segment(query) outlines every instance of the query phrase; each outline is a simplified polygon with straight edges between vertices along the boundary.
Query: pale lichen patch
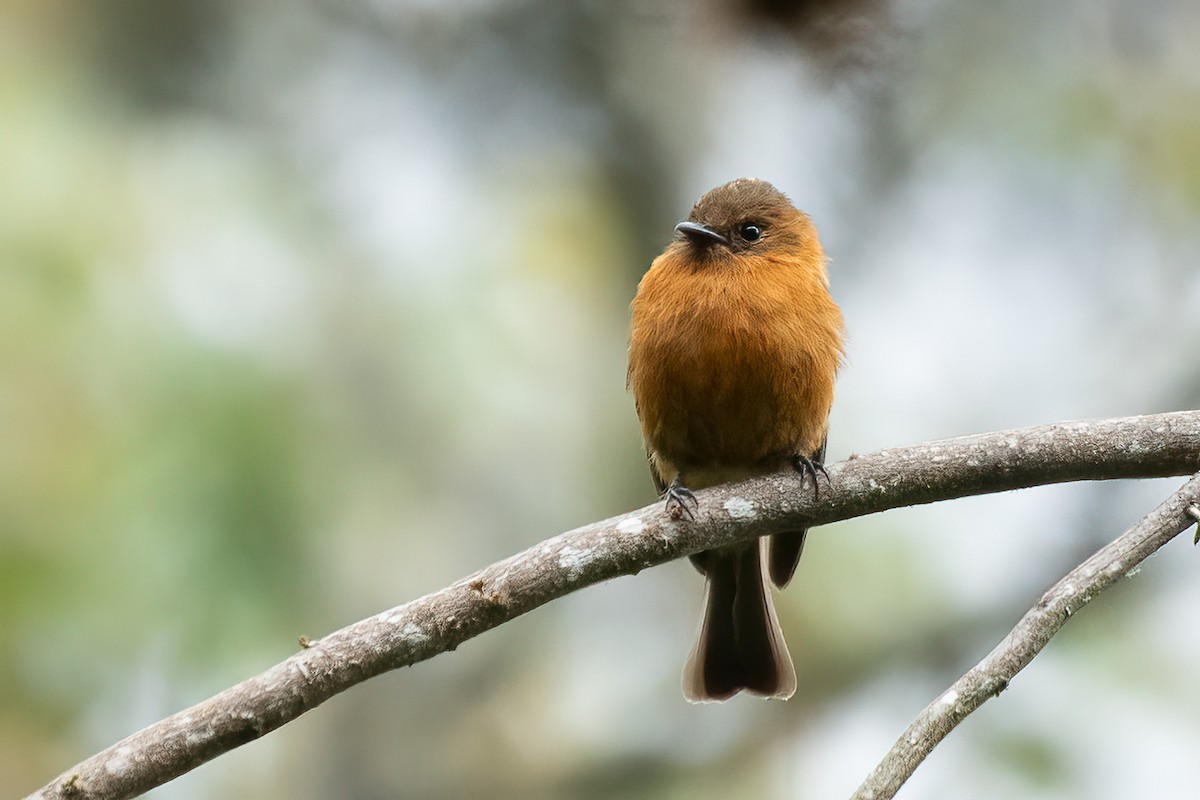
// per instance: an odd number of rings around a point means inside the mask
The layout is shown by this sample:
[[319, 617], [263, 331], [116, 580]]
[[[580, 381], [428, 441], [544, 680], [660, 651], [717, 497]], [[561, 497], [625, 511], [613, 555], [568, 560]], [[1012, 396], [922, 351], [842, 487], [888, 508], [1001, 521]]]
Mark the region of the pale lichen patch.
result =
[[1056, 599], [1060, 599], [1064, 600], [1073, 596], [1076, 594], [1076, 587], [1071, 583], [1066, 583], [1061, 588]]
[[739, 497], [734, 497], [725, 501], [723, 507], [732, 519], [753, 518], [757, 513], [753, 502]]
[[427, 641], [429, 637], [428, 633], [420, 626], [413, 622], [408, 622], [401, 631], [402, 636], [414, 642], [418, 643]]
[[632, 517], [622, 520], [615, 526], [617, 531], [624, 534], [639, 534], [645, 529], [646, 525], [640, 517]]
[[133, 752], [133, 748], [129, 746], [122, 746], [117, 748], [114, 755], [105, 761], [104, 767], [105, 771], [111, 775], [118, 776], [127, 771], [130, 765], [130, 756]]
[[185, 736], [185, 741], [188, 746], [195, 747], [205, 744], [214, 737], [214, 733], [211, 727], [207, 727], [201, 730], [196, 730], [188, 731]]
[[573, 547], [568, 545], [562, 548], [559, 553], [558, 563], [561, 568], [567, 571], [569, 578], [577, 577], [593, 555], [592, 550]]

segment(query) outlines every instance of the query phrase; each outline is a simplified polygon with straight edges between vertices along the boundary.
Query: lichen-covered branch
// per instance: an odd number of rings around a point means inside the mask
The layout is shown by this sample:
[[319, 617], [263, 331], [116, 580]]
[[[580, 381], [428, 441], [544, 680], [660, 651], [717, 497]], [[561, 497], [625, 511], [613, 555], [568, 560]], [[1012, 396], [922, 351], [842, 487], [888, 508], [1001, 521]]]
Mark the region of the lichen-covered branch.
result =
[[1186, 475], [1200, 469], [1200, 412], [1192, 411], [1089, 422], [1070, 422], [959, 438], [854, 456], [828, 468], [831, 485], [817, 496], [792, 473], [783, 473], [697, 492], [700, 507], [693, 522], [673, 521], [655, 505], [564, 533], [481, 570], [448, 587], [335, 631], [262, 673], [132, 735], [70, 769], [31, 796], [35, 798], [125, 798], [138, 795], [277, 728], [354, 685], [383, 672], [423, 661], [550, 601], [584, 587], [704, 550], [778, 531], [818, 525], [898, 507], [1056, 482]]
[[1066, 620], [1106, 588], [1132, 572], [1146, 558], [1200, 519], [1190, 512], [1200, 503], [1200, 474], [1196, 475], [1138, 524], [1101, 549], [1056, 583], [985, 658], [966, 673], [917, 717], [855, 793], [852, 800], [889, 800], [937, 745], [969, 714], [1004, 690], [1015, 675], [1041, 651]]

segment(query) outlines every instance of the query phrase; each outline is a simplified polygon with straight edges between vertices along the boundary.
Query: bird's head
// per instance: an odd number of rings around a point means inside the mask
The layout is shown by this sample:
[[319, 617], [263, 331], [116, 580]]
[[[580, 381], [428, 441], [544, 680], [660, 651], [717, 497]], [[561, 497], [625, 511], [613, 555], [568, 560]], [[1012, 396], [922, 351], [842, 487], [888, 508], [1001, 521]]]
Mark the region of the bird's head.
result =
[[741, 178], [712, 189], [695, 204], [688, 218], [675, 226], [676, 242], [685, 246], [689, 255], [699, 260], [724, 260], [732, 256], [793, 257], [814, 248], [819, 252], [820, 247], [815, 230], [807, 216], [797, 209], [785, 195], [769, 183], [759, 179]]

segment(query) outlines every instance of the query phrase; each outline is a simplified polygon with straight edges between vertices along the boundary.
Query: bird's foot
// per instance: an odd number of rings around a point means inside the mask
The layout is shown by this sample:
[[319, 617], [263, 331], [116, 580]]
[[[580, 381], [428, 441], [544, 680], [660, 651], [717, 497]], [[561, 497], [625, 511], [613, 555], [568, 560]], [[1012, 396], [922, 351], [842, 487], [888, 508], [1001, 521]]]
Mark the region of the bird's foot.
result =
[[822, 462], [802, 455], [793, 455], [790, 460], [794, 470], [800, 474], [802, 483], [806, 478], [811, 477], [814, 488], [814, 497], [819, 497], [819, 475], [824, 476], [826, 483], [830, 485], [830, 479], [827, 471]]
[[698, 502], [693, 492], [681, 484], [678, 478], [675, 478], [668, 487], [665, 494], [666, 500], [665, 509], [672, 519], [676, 520], [685, 519], [690, 522], [695, 520], [695, 513], [698, 509]]

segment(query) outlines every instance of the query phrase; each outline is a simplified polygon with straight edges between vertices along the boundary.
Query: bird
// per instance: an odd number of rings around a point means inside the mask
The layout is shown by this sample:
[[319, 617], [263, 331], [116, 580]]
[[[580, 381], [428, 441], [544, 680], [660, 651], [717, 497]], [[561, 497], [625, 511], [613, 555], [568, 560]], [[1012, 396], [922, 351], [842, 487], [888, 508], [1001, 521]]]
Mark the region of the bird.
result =
[[[844, 323], [841, 311], [830, 295], [825, 255], [813, 221], [768, 181], [743, 177], [712, 189], [696, 202], [687, 218], [675, 226], [673, 239], [642, 276], [632, 303], [626, 387], [632, 393], [652, 479], [673, 519], [691, 520], [697, 507], [693, 490], [791, 468], [819, 492], [818, 474], [829, 480], [824, 465], [835, 379], [844, 357]], [[808, 532], [804, 529], [772, 534], [755, 541], [693, 554], [690, 561], [706, 577], [703, 623], [683, 671], [683, 692], [690, 702], [721, 702], [741, 692], [787, 700], [796, 690], [795, 669], [778, 621], [768, 581], [781, 588], [792, 579]]]

